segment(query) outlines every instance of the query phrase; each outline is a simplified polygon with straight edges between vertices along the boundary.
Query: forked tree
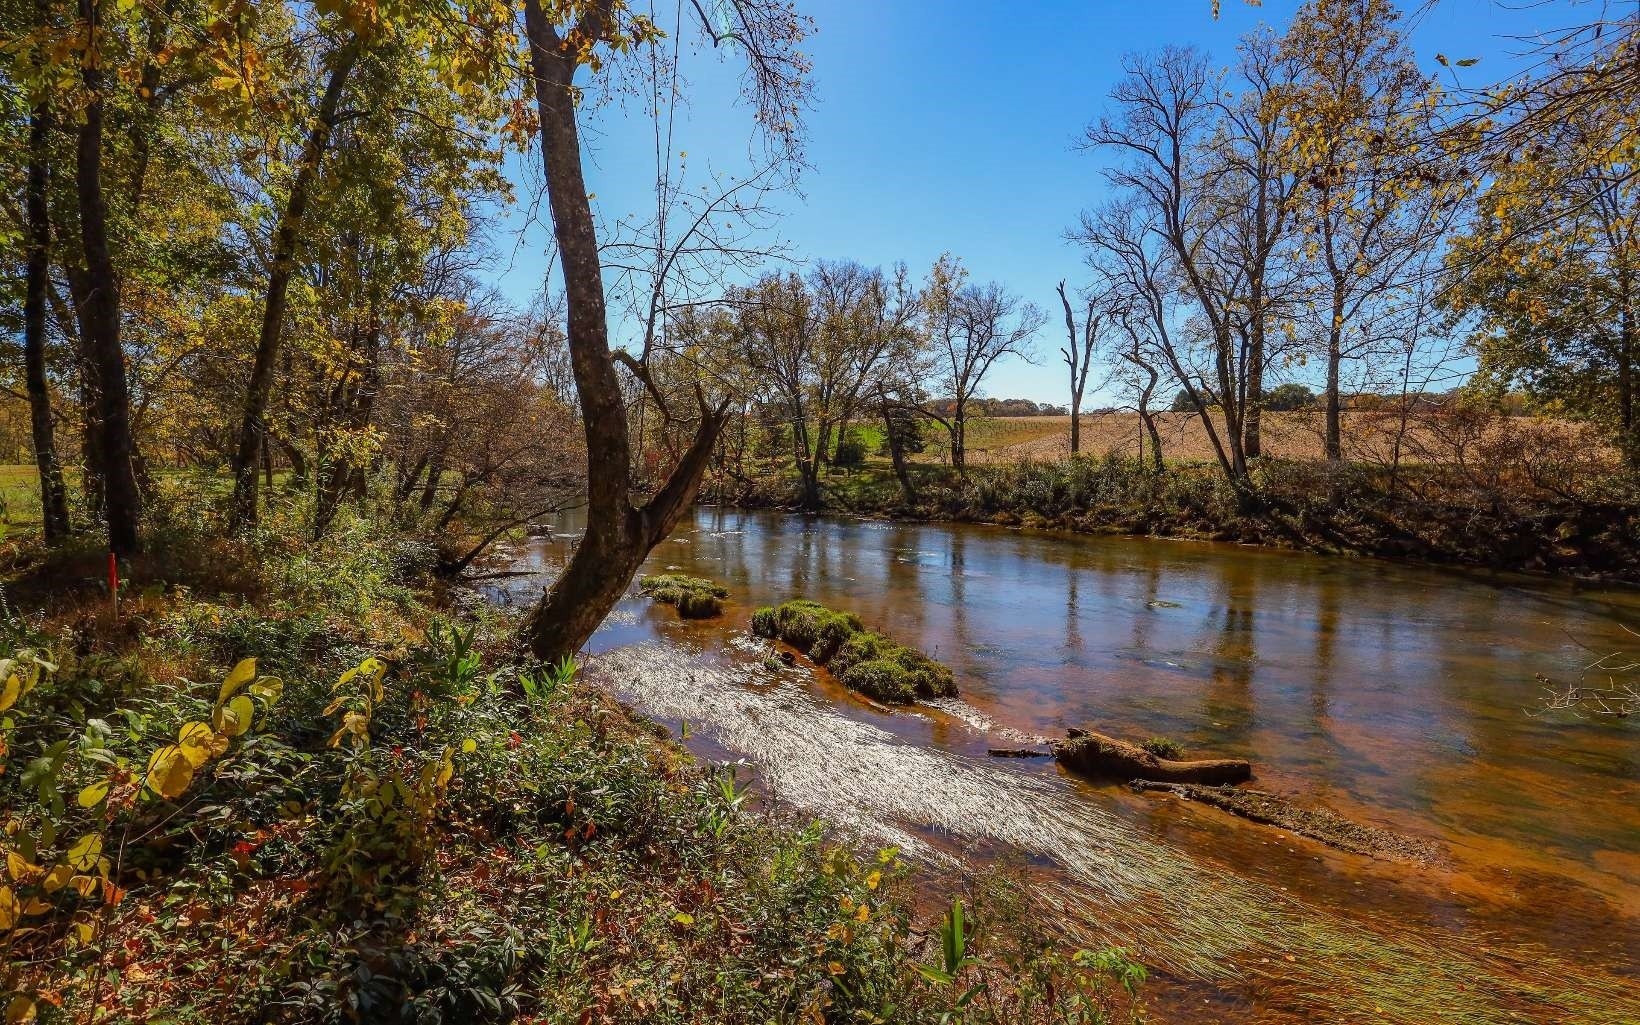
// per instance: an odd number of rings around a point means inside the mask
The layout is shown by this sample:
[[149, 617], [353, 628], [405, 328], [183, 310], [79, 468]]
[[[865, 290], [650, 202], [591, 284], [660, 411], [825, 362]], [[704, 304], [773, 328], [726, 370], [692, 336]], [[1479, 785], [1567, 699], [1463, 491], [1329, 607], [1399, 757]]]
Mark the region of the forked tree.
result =
[[[588, 464], [586, 527], [570, 562], [539, 601], [523, 628], [528, 645], [538, 657], [552, 659], [570, 655], [585, 643], [618, 600], [652, 547], [667, 537], [693, 501], [728, 413], [728, 399], [710, 397], [706, 388], [695, 389], [698, 411], [692, 441], [651, 493], [642, 493], [634, 476], [626, 397], [611, 344], [598, 230], [584, 173], [578, 109], [584, 86], [576, 83], [583, 67], [596, 76], [603, 64], [636, 47], [651, 46], [660, 35], [656, 25], [613, 0], [566, 4], [524, 0], [524, 17], [546, 188], [564, 293], [571, 369], [582, 417]], [[780, 0], [734, 0], [725, 6], [726, 22], [715, 22], [701, 6], [694, 5], [700, 28], [712, 42], [731, 46], [748, 59], [747, 85], [760, 125], [778, 145], [791, 145], [804, 99], [804, 60], [795, 48], [805, 34], [806, 22]]]

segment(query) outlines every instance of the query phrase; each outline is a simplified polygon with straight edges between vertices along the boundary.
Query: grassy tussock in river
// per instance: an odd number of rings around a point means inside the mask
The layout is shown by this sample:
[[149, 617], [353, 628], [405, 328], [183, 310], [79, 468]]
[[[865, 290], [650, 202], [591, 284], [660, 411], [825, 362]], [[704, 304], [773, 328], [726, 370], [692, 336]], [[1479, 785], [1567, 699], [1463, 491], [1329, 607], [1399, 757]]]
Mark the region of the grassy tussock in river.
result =
[[918, 922], [905, 869], [893, 850], [858, 852], [817, 824], [751, 808], [733, 771], [701, 766], [660, 731], [581, 683], [571, 665], [533, 665], [510, 654], [510, 624], [481, 607], [457, 616], [433, 578], [431, 547], [356, 520], [313, 547], [293, 519], [233, 545], [182, 524], [157, 532], [114, 623], [95, 584], [96, 552], [13, 547], [6, 555], [7, 612], [0, 625], [5, 680], [0, 772], [7, 874], [0, 886], [0, 1002], [12, 1020], [142, 1022], [1088, 1022], [1134, 1021], [1140, 970], [1118, 952], [1059, 952], [1036, 924], [1010, 916], [1006, 886]]
[[908, 705], [916, 699], [955, 696], [957, 690], [951, 670], [916, 650], [865, 629], [855, 614], [835, 611], [805, 599], [793, 599], [775, 607], [761, 607], [753, 614], [752, 627], [757, 636], [781, 639], [833, 673], [846, 686], [883, 702]]

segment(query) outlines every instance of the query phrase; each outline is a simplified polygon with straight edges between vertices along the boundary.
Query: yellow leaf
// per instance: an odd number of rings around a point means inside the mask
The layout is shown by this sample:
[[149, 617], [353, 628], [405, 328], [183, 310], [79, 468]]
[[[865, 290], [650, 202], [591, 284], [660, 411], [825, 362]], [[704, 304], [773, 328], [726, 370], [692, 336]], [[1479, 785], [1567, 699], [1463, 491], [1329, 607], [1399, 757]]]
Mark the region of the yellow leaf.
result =
[[271, 706], [277, 702], [282, 695], [284, 684], [280, 678], [269, 676], [258, 677], [250, 686], [248, 692], [253, 696], [263, 701], [265, 705]]
[[220, 688], [217, 703], [221, 704], [256, 677], [256, 658], [245, 658], [237, 663], [227, 676]]
[[21, 688], [21, 679], [15, 672], [7, 675], [3, 688], [0, 688], [0, 711], [4, 711], [10, 708], [16, 701], [20, 694]]
[[[228, 738], [212, 730], [206, 723], [196, 721], [185, 724], [179, 731], [178, 745], [189, 762], [196, 768], [227, 751], [229, 743]], [[236, 697], [235, 702], [245, 699]]]
[[695, 919], [692, 915], [685, 912], [679, 912], [674, 917], [673, 921], [681, 925], [690, 926], [694, 925]]
[[87, 875], [75, 875], [69, 881], [72, 887], [80, 896], [89, 898], [97, 892], [100, 884], [96, 877]]
[[13, 891], [10, 887], [0, 886], [0, 933], [9, 931], [13, 928], [21, 914], [21, 909]]
[[476, 751], [478, 745], [475, 739], [468, 738], [462, 741], [461, 748], [462, 753], [469, 754]]
[[235, 737], [244, 734], [250, 727], [254, 712], [254, 704], [248, 696], [239, 695], [230, 699], [226, 704], [218, 706], [213, 717], [213, 722], [217, 731], [229, 737]]
[[59, 864], [51, 869], [47, 874], [43, 882], [43, 888], [48, 893], [53, 893], [67, 885], [73, 874], [73, 868], [66, 864]]
[[36, 1005], [33, 999], [25, 995], [19, 994], [8, 1003], [5, 1014], [5, 1022], [9, 1025], [16, 1025], [36, 1020]]
[[89, 784], [81, 790], [76, 801], [80, 807], [89, 809], [94, 807], [102, 801], [109, 792], [110, 784], [106, 779]]
[[31, 865], [28, 861], [15, 851], [8, 851], [6, 855], [7, 869], [12, 879], [20, 882], [24, 881], [33, 874], [42, 870], [37, 866]]
[[194, 775], [195, 767], [178, 745], [166, 745], [156, 750], [150, 758], [145, 782], [149, 789], [168, 799], [174, 799], [186, 791]]
[[71, 846], [65, 856], [66, 863], [81, 871], [88, 871], [94, 867], [102, 853], [104, 841], [101, 834], [92, 833], [82, 836]]

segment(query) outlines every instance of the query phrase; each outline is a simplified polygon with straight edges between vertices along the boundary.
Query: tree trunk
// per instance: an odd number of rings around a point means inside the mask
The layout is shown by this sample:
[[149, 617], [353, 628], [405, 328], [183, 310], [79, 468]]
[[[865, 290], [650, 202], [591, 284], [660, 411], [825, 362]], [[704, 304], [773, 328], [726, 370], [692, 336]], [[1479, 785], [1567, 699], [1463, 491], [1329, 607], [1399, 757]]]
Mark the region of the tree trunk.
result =
[[[1138, 412], [1143, 428], [1148, 434], [1151, 444], [1151, 456], [1155, 472], [1159, 474], [1164, 469], [1161, 440], [1154, 416], [1149, 409], [1149, 402], [1159, 381], [1159, 374], [1155, 368], [1136, 359], [1132, 360], [1148, 374], [1148, 381], [1141, 391], [1137, 403]], [[1144, 458], [1141, 451], [1141, 463]]]
[[1263, 414], [1264, 408], [1264, 310], [1256, 310], [1253, 322], [1253, 338], [1246, 354], [1246, 407], [1241, 418], [1241, 446], [1248, 459], [1258, 459], [1264, 452]]
[[885, 436], [889, 446], [894, 472], [901, 489], [906, 506], [914, 506], [918, 498], [909, 473], [905, 456], [905, 445], [901, 430], [896, 423], [890, 406], [885, 402], [880, 406], [885, 426]]
[[958, 399], [949, 426], [952, 448], [951, 452], [952, 464], [961, 477], [966, 477], [966, 403]]
[[55, 447], [54, 426], [45, 371], [46, 322], [49, 275], [50, 222], [47, 202], [49, 182], [46, 150], [50, 126], [49, 107], [42, 101], [31, 113], [26, 198], [27, 242], [24, 357], [26, 389], [30, 407], [31, 433], [41, 492], [43, 535], [48, 544], [66, 537], [71, 527], [66, 489]]
[[276, 435], [270, 434], [291, 466], [291, 474], [287, 481], [286, 490], [292, 492], [299, 492], [305, 489], [308, 482], [308, 472], [306, 458], [299, 446]]
[[[356, 435], [369, 426], [379, 386], [379, 356], [381, 332], [373, 327], [360, 338], [362, 349], [355, 355], [363, 361], [352, 381], [344, 377], [333, 399], [334, 415], [350, 435]], [[345, 454], [320, 462], [315, 512], [315, 537], [324, 538], [344, 498], [350, 493], [357, 497], [363, 497], [363, 468]]]
[[[138, 530], [141, 513], [141, 498], [135, 475], [128, 384], [120, 337], [121, 319], [118, 283], [108, 239], [106, 206], [102, 183], [103, 79], [99, 62], [89, 58], [82, 69], [82, 80], [89, 97], [77, 135], [77, 190], [86, 276], [84, 347], [97, 377], [97, 403], [104, 510], [111, 552], [125, 558], [141, 551]], [[79, 11], [92, 37], [92, 58], [99, 44], [100, 0], [80, 0]]]
[[264, 417], [279, 356], [289, 283], [294, 274], [300, 231], [318, 171], [330, 141], [340, 100], [361, 48], [357, 39], [351, 39], [338, 50], [313, 126], [304, 145], [290, 194], [274, 235], [262, 322], [231, 469], [234, 479], [229, 529], [236, 532], [241, 525], [255, 521], [257, 513], [256, 459], [266, 427]]
[[94, 521], [102, 519], [104, 504], [104, 474], [102, 450], [103, 441], [100, 414], [100, 391], [98, 371], [90, 350], [90, 332], [88, 326], [89, 286], [84, 268], [78, 265], [65, 263], [64, 272], [68, 280], [74, 327], [74, 355], [78, 379], [81, 419], [82, 500], [87, 518]]
[[1166, 782], [1183, 782], [1220, 785], [1244, 782], [1251, 778], [1251, 764], [1244, 759], [1177, 760], [1162, 758], [1138, 746], [1100, 734], [1082, 730], [1073, 730], [1069, 739], [1053, 745], [1054, 757], [1069, 769], [1087, 777]]
[[1618, 388], [1619, 410], [1623, 455], [1630, 468], [1640, 468], [1640, 424], [1636, 423], [1634, 407], [1634, 377], [1633, 366], [1640, 327], [1636, 325], [1633, 275], [1626, 269], [1619, 274], [1619, 290], [1621, 306], [1619, 318]]
[[[525, 20], [540, 128], [543, 165], [566, 299], [568, 348], [581, 411], [589, 465], [586, 529], [567, 567], [541, 599], [522, 629], [534, 655], [549, 660], [570, 656], [583, 646], [624, 592], [650, 549], [669, 534], [693, 501], [725, 418], [723, 408], [704, 408], [695, 438], [663, 485], [644, 506], [634, 507], [631, 490], [631, 461], [627, 413], [616, 368], [610, 354], [599, 247], [582, 167], [573, 80], [577, 50], [562, 39], [543, 11], [541, 0], [525, 0]], [[592, 45], [603, 33], [604, 7], [591, 6], [574, 35]]]
[[1327, 371], [1325, 391], [1325, 458], [1332, 463], [1342, 460], [1341, 435], [1341, 411], [1340, 378], [1342, 356], [1341, 345], [1341, 330], [1336, 320], [1329, 333]]

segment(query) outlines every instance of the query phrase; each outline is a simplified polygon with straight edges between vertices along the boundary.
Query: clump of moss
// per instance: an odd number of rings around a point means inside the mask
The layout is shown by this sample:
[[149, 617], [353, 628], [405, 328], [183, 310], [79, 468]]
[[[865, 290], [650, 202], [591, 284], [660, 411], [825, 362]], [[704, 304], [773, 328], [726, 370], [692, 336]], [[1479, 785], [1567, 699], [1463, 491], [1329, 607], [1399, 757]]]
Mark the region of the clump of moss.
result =
[[640, 580], [640, 590], [657, 602], [675, 605], [683, 618], [706, 618], [720, 614], [729, 591], [721, 585], [707, 579], [677, 574], [648, 575]]
[[777, 607], [758, 608], [752, 617], [753, 632], [760, 636], [777, 638], [804, 652], [812, 661], [826, 666], [844, 685], [883, 702], [907, 704], [918, 698], [953, 696], [957, 691], [951, 670], [920, 652], [874, 632], [865, 630], [855, 614], [832, 610], [807, 599], [794, 599]]
[[1140, 745], [1142, 749], [1158, 758], [1173, 760], [1180, 760], [1183, 756], [1183, 749], [1179, 744], [1168, 738], [1157, 736], [1146, 740]]

